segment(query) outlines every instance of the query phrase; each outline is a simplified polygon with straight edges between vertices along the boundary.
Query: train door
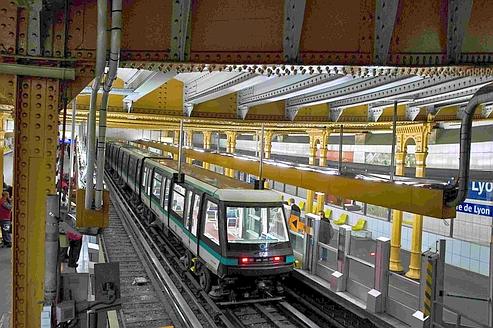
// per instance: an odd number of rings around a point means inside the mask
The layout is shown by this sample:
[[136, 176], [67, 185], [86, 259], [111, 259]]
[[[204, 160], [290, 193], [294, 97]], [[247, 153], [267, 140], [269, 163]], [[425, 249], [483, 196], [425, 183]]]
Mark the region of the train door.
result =
[[155, 214], [161, 219], [162, 217], [162, 213], [160, 203], [161, 197], [162, 183], [163, 177], [161, 173], [155, 169], [153, 171], [153, 176], [151, 190], [151, 209], [153, 209]]
[[220, 262], [221, 257], [220, 238], [219, 229], [220, 231], [220, 220], [221, 216], [219, 203], [207, 195], [204, 200], [201, 206], [202, 208], [200, 224], [200, 236], [199, 257], [207, 266], [210, 269], [215, 273], [217, 272]]
[[171, 189], [170, 191], [171, 179], [166, 177], [163, 189], [162, 206], [164, 210], [164, 221], [163, 221], [168, 229], [170, 228], [169, 204], [170, 195]]
[[194, 255], [197, 255], [198, 251], [198, 245], [197, 230], [199, 218], [201, 198], [201, 195], [194, 192], [189, 192], [190, 196], [190, 207], [188, 218], [188, 220], [185, 225], [187, 229], [189, 238], [188, 237], [188, 242], [187, 246]]
[[173, 230], [178, 238], [181, 239], [184, 233], [183, 229], [184, 225], [185, 206], [186, 188], [176, 183], [173, 183], [171, 189], [171, 199], [169, 211], [169, 215], [170, 217], [169, 222], [171, 230]]

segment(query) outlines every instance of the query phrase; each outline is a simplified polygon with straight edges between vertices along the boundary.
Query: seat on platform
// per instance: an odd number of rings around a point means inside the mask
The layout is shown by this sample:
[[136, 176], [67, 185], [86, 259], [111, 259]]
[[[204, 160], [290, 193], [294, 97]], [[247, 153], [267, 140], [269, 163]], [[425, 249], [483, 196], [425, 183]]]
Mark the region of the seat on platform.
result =
[[334, 221], [334, 224], [338, 225], [342, 225], [346, 224], [346, 223], [348, 219], [348, 215], [346, 213], [342, 213], [337, 220]]
[[305, 206], [305, 202], [304, 201], [300, 201], [298, 205], [301, 211], [304, 211]]
[[368, 222], [364, 219], [358, 219], [358, 220], [354, 226], [352, 226], [352, 231], [359, 231], [364, 230], [366, 226], [366, 222]]
[[331, 218], [332, 214], [332, 210], [330, 209], [325, 209], [324, 212], [326, 218], [329, 219]]

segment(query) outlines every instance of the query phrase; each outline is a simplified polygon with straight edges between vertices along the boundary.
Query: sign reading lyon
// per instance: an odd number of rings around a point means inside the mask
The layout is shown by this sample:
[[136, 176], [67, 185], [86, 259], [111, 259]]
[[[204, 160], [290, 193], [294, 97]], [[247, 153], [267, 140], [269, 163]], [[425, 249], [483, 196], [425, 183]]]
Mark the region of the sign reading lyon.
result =
[[493, 217], [493, 206], [464, 202], [457, 206], [456, 210], [460, 212], [478, 215], [484, 216]]
[[469, 185], [467, 198], [470, 199], [479, 200], [492, 201], [493, 199], [493, 182], [477, 181], [471, 181]]

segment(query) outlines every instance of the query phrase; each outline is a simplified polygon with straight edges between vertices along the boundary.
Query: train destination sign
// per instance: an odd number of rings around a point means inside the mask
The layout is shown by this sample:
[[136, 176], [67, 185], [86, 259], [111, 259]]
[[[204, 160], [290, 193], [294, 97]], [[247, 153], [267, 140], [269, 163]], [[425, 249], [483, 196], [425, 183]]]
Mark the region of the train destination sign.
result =
[[456, 209], [459, 212], [484, 216], [493, 217], [493, 206], [489, 205], [479, 204], [464, 202], [457, 206]]

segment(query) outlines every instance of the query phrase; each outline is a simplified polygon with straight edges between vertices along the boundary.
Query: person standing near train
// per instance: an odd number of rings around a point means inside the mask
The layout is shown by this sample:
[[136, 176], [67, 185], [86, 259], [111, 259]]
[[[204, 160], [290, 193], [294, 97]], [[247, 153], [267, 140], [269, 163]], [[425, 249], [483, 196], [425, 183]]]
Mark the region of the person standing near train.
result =
[[[320, 221], [319, 238], [319, 242], [326, 245], [329, 245], [332, 238], [334, 234], [334, 230], [332, 226], [329, 218], [327, 218], [324, 211], [319, 211]], [[327, 259], [327, 253], [328, 253], [326, 248], [322, 247], [321, 256], [320, 255], [321, 260], [326, 261]]]
[[9, 193], [6, 191], [4, 191], [0, 200], [0, 224], [2, 231], [3, 247], [8, 247], [9, 249], [12, 245], [11, 238], [11, 220], [12, 202]]

